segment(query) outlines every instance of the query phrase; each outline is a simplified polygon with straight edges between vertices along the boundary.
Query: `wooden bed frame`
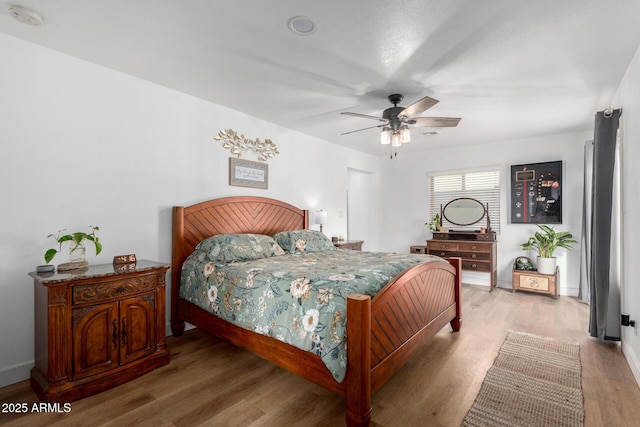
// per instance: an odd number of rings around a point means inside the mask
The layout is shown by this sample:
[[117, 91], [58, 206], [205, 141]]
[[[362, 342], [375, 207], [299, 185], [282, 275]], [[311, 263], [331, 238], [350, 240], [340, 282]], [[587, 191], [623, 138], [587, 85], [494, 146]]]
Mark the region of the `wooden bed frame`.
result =
[[318, 355], [298, 349], [275, 339], [246, 330], [226, 322], [179, 297], [180, 277], [183, 262], [201, 240], [213, 235], [232, 233], [254, 233], [272, 235], [278, 232], [308, 228], [308, 212], [277, 200], [260, 197], [242, 196], [217, 199], [189, 206], [173, 208], [173, 230], [171, 324], [173, 334], [178, 336], [183, 333], [186, 321], [220, 338], [254, 353], [287, 370], [332, 390], [346, 399], [346, 420], [348, 426], [368, 426], [371, 419], [371, 397], [412, 355], [415, 351], [449, 323], [454, 331], [459, 331], [461, 324], [461, 303], [460, 258], [453, 258], [448, 262], [426, 262], [408, 269], [398, 275], [373, 298], [362, 295], [350, 295], [347, 301], [347, 375], [342, 383], [337, 383]]

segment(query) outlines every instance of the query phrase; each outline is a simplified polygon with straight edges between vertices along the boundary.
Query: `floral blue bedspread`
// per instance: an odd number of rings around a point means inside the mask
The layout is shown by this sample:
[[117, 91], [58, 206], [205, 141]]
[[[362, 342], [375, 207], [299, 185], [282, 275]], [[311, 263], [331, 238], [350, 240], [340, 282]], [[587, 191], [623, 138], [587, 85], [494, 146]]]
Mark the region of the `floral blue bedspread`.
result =
[[346, 302], [347, 294], [359, 293], [373, 296], [400, 272], [422, 262], [442, 259], [434, 256], [410, 254], [384, 253], [337, 250], [289, 254], [248, 261], [227, 263], [211, 260], [207, 251], [197, 250], [186, 259], [182, 270], [180, 296], [185, 299], [229, 322], [249, 330], [272, 337], [320, 356], [336, 380], [341, 383], [346, 373]]

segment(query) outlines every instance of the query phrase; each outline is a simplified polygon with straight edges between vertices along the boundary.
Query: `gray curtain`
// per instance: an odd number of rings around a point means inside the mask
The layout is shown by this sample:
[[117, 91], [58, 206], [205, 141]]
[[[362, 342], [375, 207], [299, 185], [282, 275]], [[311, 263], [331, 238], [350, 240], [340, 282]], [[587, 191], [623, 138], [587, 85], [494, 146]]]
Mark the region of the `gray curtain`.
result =
[[587, 304], [591, 302], [590, 285], [590, 278], [591, 230], [591, 214], [593, 161], [593, 140], [585, 142], [584, 153], [584, 171], [583, 194], [583, 209], [581, 239], [580, 274], [580, 283], [578, 296], [579, 300]]
[[[618, 260], [611, 257], [612, 251], [615, 258], [617, 254], [616, 247], [620, 239], [617, 234], [618, 224], [617, 218], [613, 214], [613, 205], [619, 200], [614, 195], [615, 184], [617, 133], [621, 110], [610, 110], [597, 113], [595, 119], [595, 128], [593, 146], [593, 162], [591, 188], [592, 193], [591, 202], [591, 234], [588, 263], [589, 267], [589, 289], [590, 311], [589, 332], [591, 336], [601, 339], [619, 339], [620, 335], [619, 309], [620, 303], [618, 289], [619, 284], [615, 282], [612, 290], [611, 282], [612, 272], [615, 277], [619, 271], [617, 267]], [[619, 314], [615, 316], [616, 306]]]

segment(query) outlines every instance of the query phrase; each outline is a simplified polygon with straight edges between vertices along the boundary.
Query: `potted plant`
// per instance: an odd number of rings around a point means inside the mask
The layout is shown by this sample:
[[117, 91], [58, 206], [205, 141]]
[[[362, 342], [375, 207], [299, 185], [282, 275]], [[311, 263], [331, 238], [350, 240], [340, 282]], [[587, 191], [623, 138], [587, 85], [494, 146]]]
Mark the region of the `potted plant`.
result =
[[85, 240], [90, 241], [94, 243], [97, 255], [101, 252], [102, 246], [96, 233], [100, 228], [96, 226], [89, 226], [91, 231], [89, 233], [81, 232], [73, 232], [75, 233], [61, 235], [62, 232], [67, 230], [59, 230], [57, 235], [50, 234], [48, 237], [54, 239], [59, 244], [58, 249], [52, 248], [46, 251], [44, 255], [45, 262], [48, 264], [62, 248], [62, 244], [67, 241], [71, 243], [70, 250], [70, 258], [71, 262], [80, 262], [84, 261], [85, 255], [85, 248], [84, 244]]
[[540, 231], [536, 231], [534, 236], [530, 237], [526, 243], [522, 244], [522, 249], [527, 250], [534, 250], [538, 252], [538, 272], [542, 274], [555, 274], [556, 260], [553, 255], [555, 250], [560, 247], [569, 250], [573, 249], [572, 244], [577, 243], [570, 232], [556, 232], [552, 227], [545, 225], [539, 225]]
[[430, 232], [435, 232], [440, 231], [441, 226], [440, 215], [439, 213], [436, 213], [428, 223], [424, 223], [429, 227]]

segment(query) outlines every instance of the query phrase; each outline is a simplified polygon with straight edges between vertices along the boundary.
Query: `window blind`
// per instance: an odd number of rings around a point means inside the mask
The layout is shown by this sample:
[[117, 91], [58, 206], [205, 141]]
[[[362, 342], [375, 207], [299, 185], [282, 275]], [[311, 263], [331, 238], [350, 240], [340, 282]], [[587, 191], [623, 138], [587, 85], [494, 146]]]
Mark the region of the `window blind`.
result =
[[[500, 230], [500, 172], [497, 168], [492, 170], [443, 172], [429, 174], [429, 208], [430, 212], [429, 219], [437, 213], [451, 200], [462, 197], [473, 198], [483, 203], [488, 209], [492, 230], [499, 234]], [[456, 230], [476, 230], [486, 225], [486, 216], [481, 222], [468, 226], [462, 226], [449, 223], [443, 217], [441, 225]]]

